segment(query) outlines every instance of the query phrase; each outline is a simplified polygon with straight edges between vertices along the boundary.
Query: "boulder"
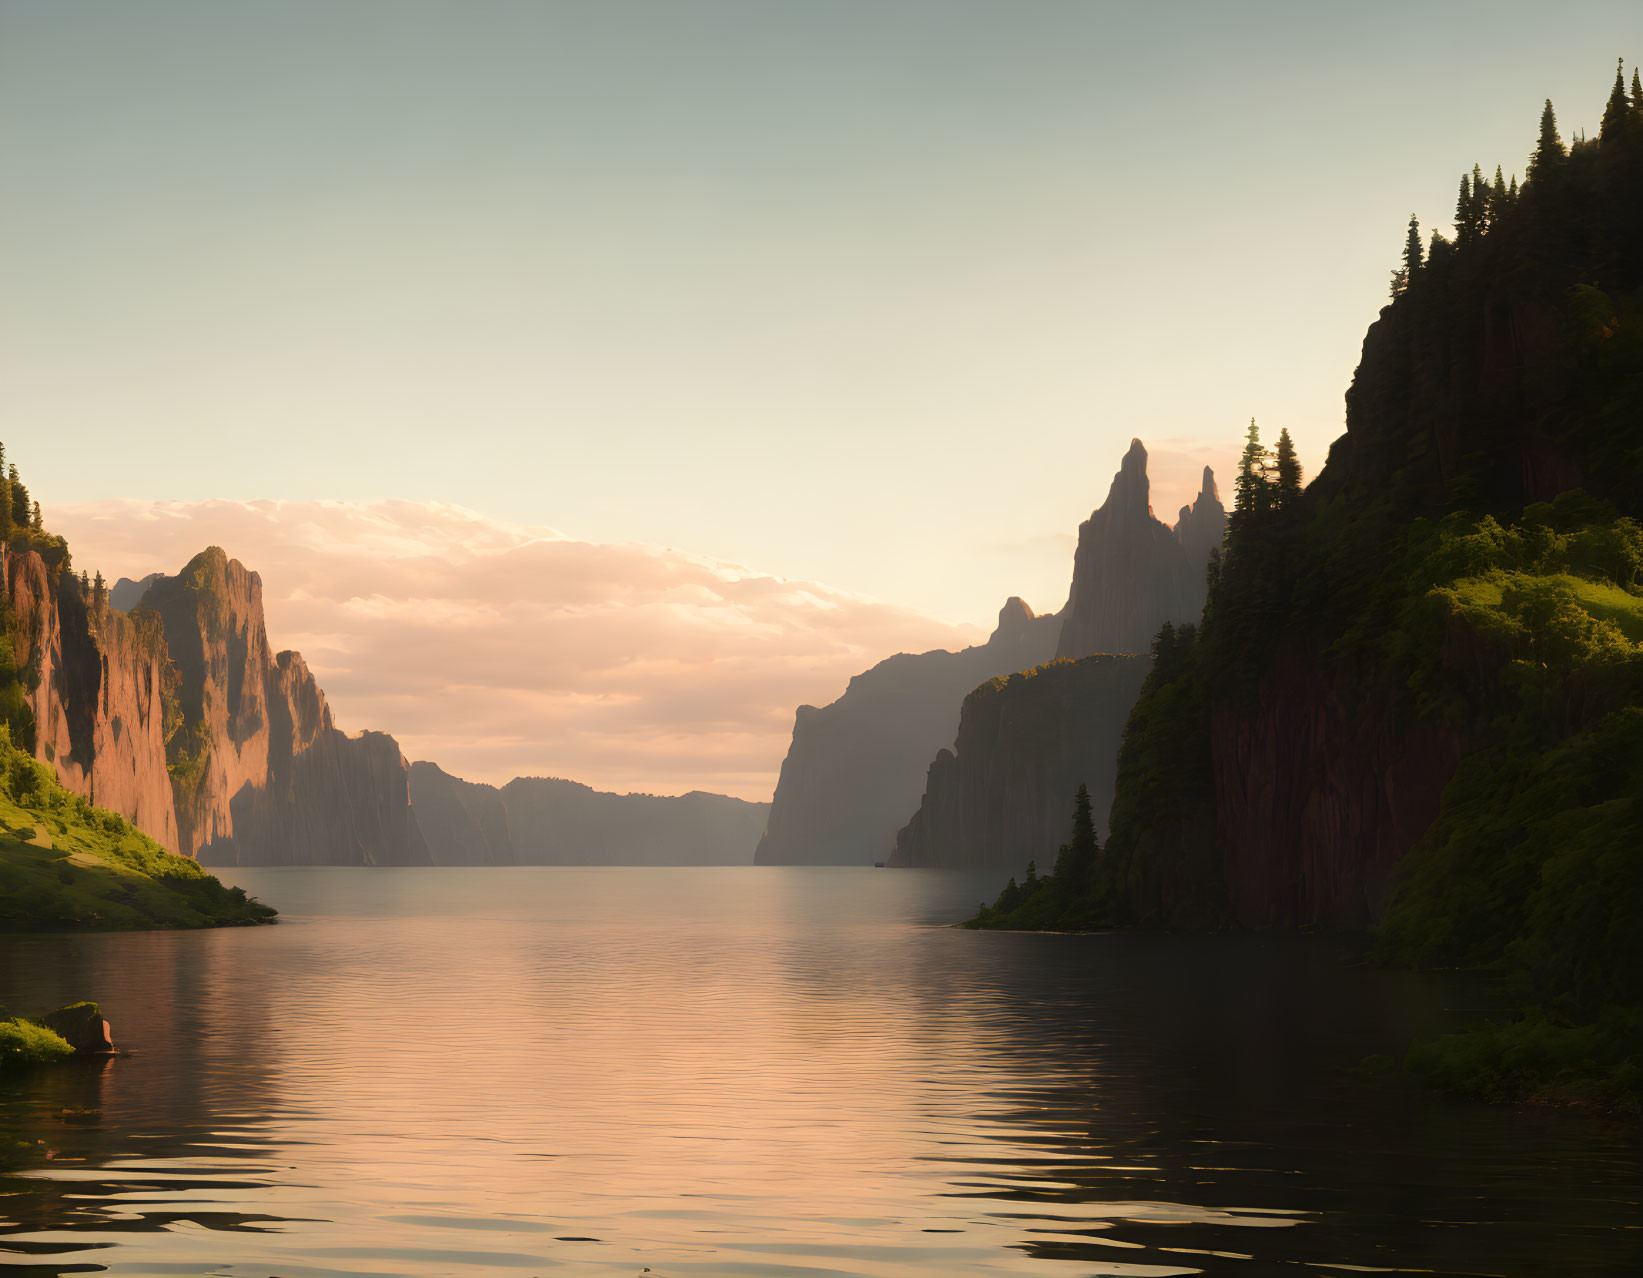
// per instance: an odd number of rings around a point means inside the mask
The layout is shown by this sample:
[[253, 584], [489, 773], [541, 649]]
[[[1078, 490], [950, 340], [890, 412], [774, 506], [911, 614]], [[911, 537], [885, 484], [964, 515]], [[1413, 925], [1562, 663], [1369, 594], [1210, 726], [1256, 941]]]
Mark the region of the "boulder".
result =
[[91, 1002], [82, 1002], [58, 1009], [41, 1018], [41, 1024], [61, 1036], [78, 1053], [108, 1053], [114, 1050], [108, 1021], [101, 1015], [99, 1005]]

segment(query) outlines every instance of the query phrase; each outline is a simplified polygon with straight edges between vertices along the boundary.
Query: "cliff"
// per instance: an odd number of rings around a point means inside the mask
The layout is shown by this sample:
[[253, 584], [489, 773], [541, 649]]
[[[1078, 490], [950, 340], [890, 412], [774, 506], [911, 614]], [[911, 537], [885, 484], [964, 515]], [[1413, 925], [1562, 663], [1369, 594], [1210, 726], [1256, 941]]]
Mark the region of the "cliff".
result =
[[[299, 653], [270, 651], [259, 576], [212, 546], [175, 575], [121, 581], [105, 596], [66, 572], [66, 548], [58, 547], [57, 567], [23, 544], [0, 547], [5, 589], [0, 605], [0, 710], [21, 744], [54, 767], [65, 788], [112, 809], [169, 849], [209, 865], [746, 864], [769, 808], [707, 793], [677, 797], [601, 794], [571, 781], [516, 780], [505, 792], [452, 778], [430, 763], [409, 767], [391, 735], [368, 731], [350, 737], [336, 728], [325, 696]], [[520, 847], [514, 847], [510, 802], [526, 824]], [[114, 599], [135, 603], [129, 614], [111, 606]]]
[[244, 787], [230, 798], [228, 832], [202, 843], [197, 854], [203, 864], [431, 865], [433, 861], [411, 806], [407, 765], [393, 736], [368, 730], [351, 738], [334, 727], [324, 696], [299, 653], [282, 650], [264, 673], [264, 701], [269, 719], [266, 771], [264, 783]]
[[930, 759], [953, 742], [965, 694], [988, 679], [1038, 665], [1053, 654], [1059, 622], [1055, 616], [1036, 617], [1021, 599], [1012, 597], [1000, 611], [997, 627], [986, 643], [954, 653], [943, 650], [893, 656], [851, 679], [843, 695], [825, 707], [802, 706], [797, 710], [794, 732], [755, 857], [757, 864], [869, 864], [890, 852], [897, 830], [917, 807]]
[[516, 778], [500, 790], [518, 863], [540, 865], [748, 865], [771, 805], [694, 791], [678, 797], [598, 792], [573, 781], [543, 778]]
[[511, 839], [509, 813], [499, 791], [493, 786], [469, 782], [448, 774], [431, 762], [413, 762], [409, 774], [411, 808], [436, 865], [511, 865], [519, 862]]
[[1146, 655], [1093, 655], [1074, 661], [1061, 660], [981, 685], [964, 699], [955, 748], [941, 750], [930, 765], [922, 803], [897, 835], [889, 866], [995, 868], [1002, 874], [1020, 874], [1031, 860], [1047, 869], [1069, 834], [1072, 797], [1080, 785], [1087, 784], [1098, 815], [1111, 805], [1118, 750], [1126, 718], [1152, 663]]
[[427, 864], [427, 851], [410, 811], [405, 762], [392, 738], [377, 732], [350, 738], [335, 728], [323, 695], [298, 653], [272, 653], [266, 633], [260, 578], [213, 546], [194, 558], [177, 576], [152, 579], [134, 616], [155, 618], [173, 670], [176, 711], [166, 751], [179, 850], [207, 864]]
[[1064, 610], [1056, 657], [1077, 658], [1100, 652], [1129, 653], [1146, 651], [1162, 624], [1197, 620], [1205, 599], [1205, 569], [1211, 549], [1220, 546], [1227, 520], [1209, 467], [1204, 470], [1203, 489], [1191, 507], [1183, 507], [1175, 530], [1152, 516], [1146, 450], [1138, 438], [1131, 445], [1113, 479], [1105, 502], [1080, 527], [1069, 599]]
[[1107, 845], [1090, 875], [1011, 894], [975, 920], [981, 926], [1301, 926], [1378, 930], [1379, 953], [1390, 962], [1496, 968], [1533, 1017], [1467, 1054], [1499, 1094], [1522, 1094], [1560, 1053], [1618, 1064], [1633, 1051], [1643, 984], [1633, 906], [1643, 889], [1643, 711], [1643, 244], [1633, 230], [1643, 191], [1643, 106], [1613, 96], [1601, 139], [1562, 148], [1548, 106], [1530, 180], [1518, 191], [1462, 187], [1469, 218], [1457, 244], [1435, 236], [1430, 258], [1414, 243], [1389, 304], [1369, 328], [1347, 398], [1347, 429], [1310, 487], [1269, 463], [1253, 425], [1237, 502], [1199, 626], [1161, 631], [1154, 664], [1124, 732]]
[[63, 788], [125, 817], [169, 851], [181, 850], [166, 756], [168, 702], [173, 680], [160, 620], [152, 612], [121, 613], [102, 601], [84, 599], [71, 575], [51, 572], [36, 551], [0, 545], [6, 633], [32, 729], [32, 741], [17, 742], [54, 767]]
[[1222, 918], [1244, 924], [1367, 926], [1386, 917], [1412, 851], [1437, 855], [1427, 833], [1442, 821], [1450, 782], [1473, 755], [1536, 755], [1591, 730], [1626, 702], [1627, 672], [1643, 660], [1634, 618], [1640, 585], [1628, 551], [1643, 504], [1639, 422], [1643, 420], [1643, 319], [1638, 310], [1643, 254], [1628, 222], [1643, 191], [1643, 141], [1634, 130], [1552, 157], [1516, 202], [1497, 207], [1486, 232], [1437, 252], [1368, 329], [1347, 399], [1347, 427], [1315, 481], [1288, 504], [1236, 515], [1223, 577], [1174, 687], [1160, 686], [1153, 701], [1196, 685], [1191, 732], [1204, 746], [1208, 765], [1198, 794], [1163, 806], [1138, 797], [1116, 850], [1126, 858], [1129, 903], [1140, 917], [1176, 922], [1193, 915], [1158, 849], [1182, 843], [1174, 830], [1185, 822], [1209, 835], [1197, 871], [1222, 885]]

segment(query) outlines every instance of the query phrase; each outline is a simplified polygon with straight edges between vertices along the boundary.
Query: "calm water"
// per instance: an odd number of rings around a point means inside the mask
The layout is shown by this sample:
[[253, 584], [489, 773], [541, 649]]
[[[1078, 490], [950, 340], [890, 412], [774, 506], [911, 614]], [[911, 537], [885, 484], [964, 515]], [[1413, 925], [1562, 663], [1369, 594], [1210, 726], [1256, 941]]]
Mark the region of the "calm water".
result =
[[278, 927], [190, 934], [0, 937], [0, 1003], [33, 1011], [89, 995], [101, 1000], [127, 1056], [0, 1084], [0, 1128], [12, 1149], [0, 1190], [0, 1263], [38, 1272], [273, 1275], [408, 1274], [828, 1275], [835, 1274], [1245, 1275], [1414, 1270], [1451, 1274], [1582, 1275], [1637, 1271], [1639, 1166], [1632, 1132], [1574, 1117], [1426, 1103], [1352, 1087], [1339, 1067], [1464, 1014], [1465, 990], [1342, 965], [1327, 947], [1290, 938], [978, 935], [941, 927], [997, 885], [915, 871], [748, 869], [543, 870], [230, 870], [235, 880], [286, 911]]

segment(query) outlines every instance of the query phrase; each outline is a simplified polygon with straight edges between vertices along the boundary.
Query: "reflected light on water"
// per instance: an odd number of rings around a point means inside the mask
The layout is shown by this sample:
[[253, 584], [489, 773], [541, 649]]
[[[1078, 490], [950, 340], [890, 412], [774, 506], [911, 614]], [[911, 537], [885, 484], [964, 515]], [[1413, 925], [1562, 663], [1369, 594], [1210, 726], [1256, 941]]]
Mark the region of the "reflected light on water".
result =
[[514, 870], [239, 870], [231, 877], [286, 912], [278, 927], [203, 933], [0, 937], [0, 1003], [36, 1010], [87, 996], [102, 1002], [126, 1056], [9, 1080], [0, 1091], [0, 1126], [9, 1146], [0, 1190], [0, 1258], [38, 1273], [437, 1274], [869, 1275], [1046, 1273], [1136, 1275], [1325, 1271], [1608, 1274], [1631, 1253], [1639, 1166], [1623, 1132], [1560, 1114], [1510, 1114], [1364, 1090], [1342, 1068], [1451, 1021], [1452, 989], [1344, 964], [1323, 944], [1294, 938], [992, 935], [942, 928], [997, 886], [971, 877], [865, 869]]

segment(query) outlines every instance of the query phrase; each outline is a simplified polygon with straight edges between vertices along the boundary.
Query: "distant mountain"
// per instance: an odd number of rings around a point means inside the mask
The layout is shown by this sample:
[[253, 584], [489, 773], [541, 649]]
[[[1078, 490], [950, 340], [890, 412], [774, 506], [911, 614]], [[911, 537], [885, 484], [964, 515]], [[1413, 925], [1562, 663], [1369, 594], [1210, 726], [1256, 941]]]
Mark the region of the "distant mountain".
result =
[[893, 656], [852, 679], [843, 695], [826, 707], [799, 706], [792, 742], [780, 773], [767, 827], [756, 851], [757, 864], [868, 864], [886, 857], [894, 845], [895, 833], [918, 804], [926, 770], [937, 751], [952, 743], [965, 693], [991, 677], [1040, 664], [1054, 652], [1059, 623], [1055, 616], [1036, 617], [1022, 600], [1012, 597], [999, 612], [997, 627], [987, 642], [955, 653], [943, 650]]
[[444, 865], [517, 865], [518, 858], [511, 839], [509, 815], [497, 787], [466, 781], [448, 774], [431, 762], [417, 761], [410, 765], [409, 790], [412, 809], [434, 863]]
[[591, 865], [749, 865], [771, 806], [696, 790], [680, 796], [602, 793], [574, 781], [546, 778], [516, 778], [498, 792], [508, 814], [510, 835], [520, 864]]
[[[1117, 743], [1148, 661], [1145, 656], [1062, 671], [1067, 660], [1103, 653], [1145, 653], [1164, 622], [1193, 622], [1203, 607], [1207, 561], [1224, 536], [1226, 517], [1209, 467], [1195, 502], [1182, 508], [1174, 529], [1152, 516], [1145, 446], [1134, 439], [1101, 505], [1081, 527], [1068, 603], [1060, 614], [1036, 618], [1018, 598], [1008, 601], [989, 643], [962, 651], [894, 656], [852, 680], [844, 695], [826, 708], [800, 707], [757, 863], [860, 864], [888, 858], [890, 864], [928, 866], [991, 864], [1024, 866], [1040, 833], [1065, 825], [1071, 793], [1081, 782], [1109, 800]], [[987, 713], [961, 727], [960, 710], [971, 690]], [[1055, 656], [1064, 659], [1036, 682], [1001, 678], [1043, 666]], [[1085, 712], [1072, 712], [1060, 699], [1090, 696]], [[1046, 750], [1050, 741], [1066, 748], [1052, 767]], [[1035, 733], [1046, 734], [1040, 745], [1024, 748]]]
[[110, 607], [119, 611], [128, 612], [138, 605], [149, 587], [166, 575], [156, 571], [139, 580], [121, 577], [110, 590], [107, 601]]
[[1112, 481], [1106, 501], [1080, 527], [1071, 588], [1063, 617], [1056, 657], [1077, 658], [1097, 653], [1146, 652], [1163, 622], [1194, 622], [1202, 611], [1206, 592], [1205, 570], [1210, 550], [1220, 545], [1226, 528], [1226, 512], [1219, 499], [1212, 471], [1205, 466], [1202, 490], [1192, 506], [1182, 507], [1174, 530], [1152, 515], [1146, 448], [1135, 438]]
[[1054, 662], [981, 685], [965, 698], [955, 748], [941, 750], [930, 766], [922, 802], [896, 838], [891, 866], [997, 868], [1001, 874], [1021, 874], [1034, 859], [1046, 873], [1054, 862], [1055, 849], [1069, 837], [1072, 797], [1081, 784], [1089, 787], [1098, 821], [1103, 821], [1113, 796], [1118, 752], [1126, 720], [1153, 662], [1148, 654], [1100, 655]]

